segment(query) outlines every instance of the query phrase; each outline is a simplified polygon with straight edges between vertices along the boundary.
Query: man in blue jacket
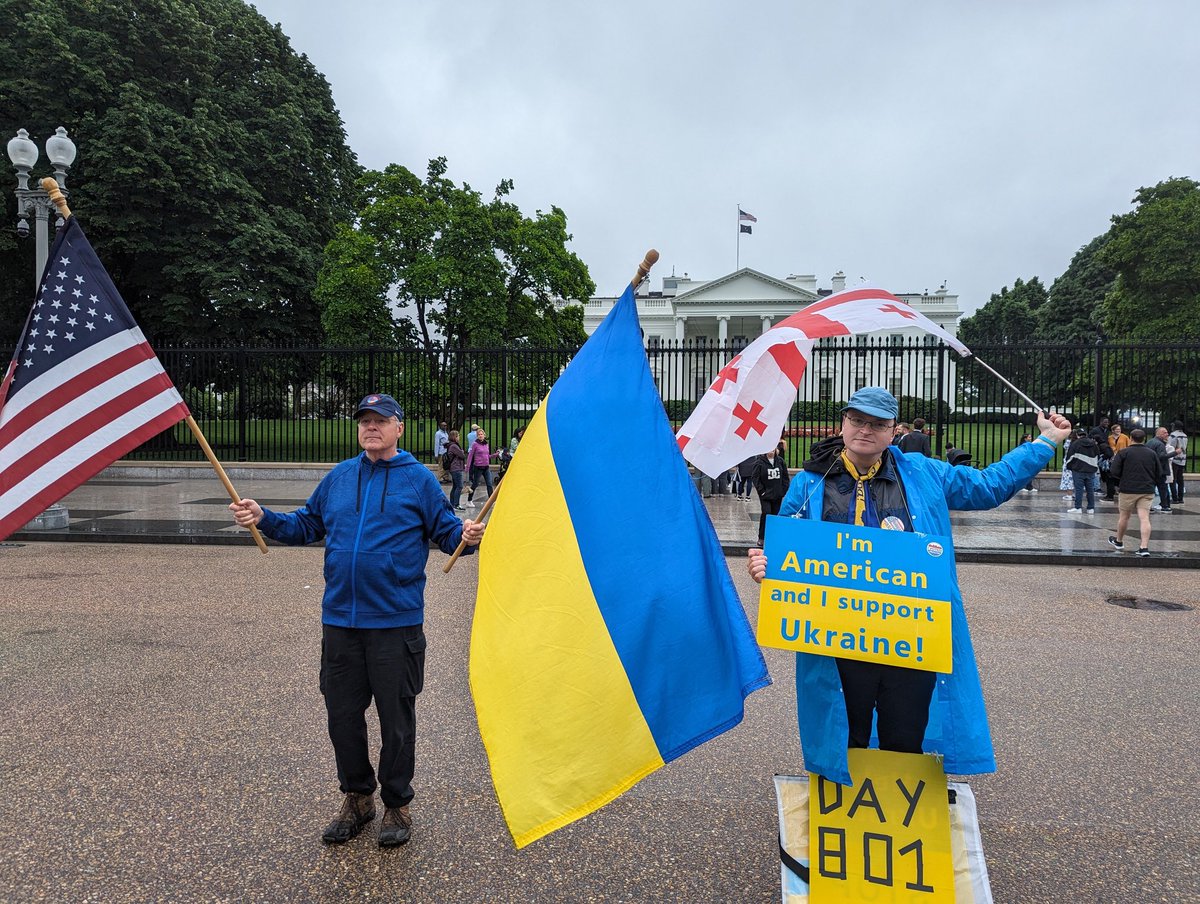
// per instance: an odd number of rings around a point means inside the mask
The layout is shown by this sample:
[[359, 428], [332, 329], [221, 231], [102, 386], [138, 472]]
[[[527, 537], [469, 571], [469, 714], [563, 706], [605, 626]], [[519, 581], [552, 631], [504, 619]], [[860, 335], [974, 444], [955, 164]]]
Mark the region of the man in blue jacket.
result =
[[[853, 394], [844, 410], [840, 435], [816, 444], [802, 470], [793, 477], [779, 515], [950, 536], [949, 510], [985, 510], [1006, 502], [1049, 462], [1071, 426], [1061, 415], [1037, 416], [1040, 435], [983, 470], [955, 466], [919, 452], [899, 453], [890, 443], [898, 413], [898, 401], [884, 388], [866, 387]], [[874, 723], [880, 749], [942, 754], [947, 773], [968, 774], [994, 771], [995, 763], [979, 679], [960, 593], [955, 583], [952, 596], [952, 673], [944, 674], [798, 652], [796, 672], [799, 727], [806, 769], [842, 784], [852, 784], [847, 762], [847, 747], [870, 747]], [[762, 549], [749, 550], [749, 575], [761, 583], [767, 568]]]
[[425, 572], [430, 540], [450, 554], [463, 539], [470, 554], [483, 537], [484, 524], [459, 520], [430, 470], [397, 446], [404, 429], [402, 409], [390, 395], [373, 394], [364, 398], [355, 413], [361, 455], [338, 464], [320, 483], [304, 506], [288, 515], [263, 508], [251, 498], [229, 505], [239, 526], [257, 524], [264, 535], [294, 546], [326, 540], [320, 685], [325, 701], [341, 791], [345, 796], [341, 810], [322, 836], [325, 843], [342, 843], [356, 836], [375, 816], [376, 775], [369, 756], [365, 712], [374, 697], [382, 738], [377, 780], [386, 810], [379, 834], [379, 846], [390, 847], [408, 842], [412, 825], [408, 806], [414, 795], [415, 697], [422, 690], [426, 641], [423, 631]]

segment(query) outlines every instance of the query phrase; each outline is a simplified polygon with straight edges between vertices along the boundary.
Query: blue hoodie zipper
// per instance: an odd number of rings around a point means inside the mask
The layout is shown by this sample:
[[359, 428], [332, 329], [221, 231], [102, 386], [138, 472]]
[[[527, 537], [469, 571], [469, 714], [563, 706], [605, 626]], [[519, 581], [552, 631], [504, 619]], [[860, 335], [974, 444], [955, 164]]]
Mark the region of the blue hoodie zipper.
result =
[[[364, 494], [364, 502], [360, 506], [360, 518], [353, 548], [351, 564], [351, 583], [352, 605], [350, 620], [352, 628], [356, 627], [357, 593], [357, 558], [361, 538], [364, 528], [368, 507], [365, 502], [370, 496], [370, 491], [375, 475], [375, 467], [372, 465]], [[364, 461], [360, 461], [360, 470], [363, 466]]]

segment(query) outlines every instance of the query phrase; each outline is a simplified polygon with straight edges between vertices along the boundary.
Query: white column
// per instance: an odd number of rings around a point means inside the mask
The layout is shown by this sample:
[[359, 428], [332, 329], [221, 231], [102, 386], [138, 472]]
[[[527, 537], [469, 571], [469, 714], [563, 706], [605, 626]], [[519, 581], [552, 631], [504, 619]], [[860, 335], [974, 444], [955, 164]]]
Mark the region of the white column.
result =
[[762, 333], [766, 333], [770, 329], [772, 325], [771, 321], [771, 317], [767, 316], [761, 316], [762, 326]]
[[676, 316], [675, 321], [675, 337], [677, 341], [682, 342], [684, 339], [686, 319], [686, 316]]
[[729, 316], [720, 316], [718, 319], [718, 341], [722, 346], [727, 342], [728, 336], [728, 326]]

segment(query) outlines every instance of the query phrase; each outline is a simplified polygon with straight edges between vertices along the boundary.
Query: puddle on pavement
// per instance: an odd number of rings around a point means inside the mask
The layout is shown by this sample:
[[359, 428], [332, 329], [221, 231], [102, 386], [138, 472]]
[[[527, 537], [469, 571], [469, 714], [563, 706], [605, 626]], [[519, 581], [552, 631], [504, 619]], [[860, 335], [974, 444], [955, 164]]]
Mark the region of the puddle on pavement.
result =
[[1193, 607], [1186, 604], [1159, 600], [1142, 597], [1121, 596], [1109, 596], [1106, 601], [1111, 604], [1131, 609], [1155, 611], [1192, 611]]

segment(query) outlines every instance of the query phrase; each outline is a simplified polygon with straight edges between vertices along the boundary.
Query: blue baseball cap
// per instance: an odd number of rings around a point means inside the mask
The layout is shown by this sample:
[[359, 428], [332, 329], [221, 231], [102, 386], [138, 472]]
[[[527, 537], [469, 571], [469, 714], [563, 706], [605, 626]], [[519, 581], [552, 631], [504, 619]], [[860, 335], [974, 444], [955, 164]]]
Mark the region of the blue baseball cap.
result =
[[842, 408], [842, 414], [853, 409], [875, 417], [894, 420], [898, 419], [898, 401], [892, 394], [882, 387], [863, 387], [854, 393], [850, 398], [846, 407]]
[[388, 417], [395, 417], [403, 422], [404, 416], [403, 410], [392, 396], [385, 394], [370, 394], [362, 399], [354, 414], [355, 420], [368, 411], [372, 411]]

